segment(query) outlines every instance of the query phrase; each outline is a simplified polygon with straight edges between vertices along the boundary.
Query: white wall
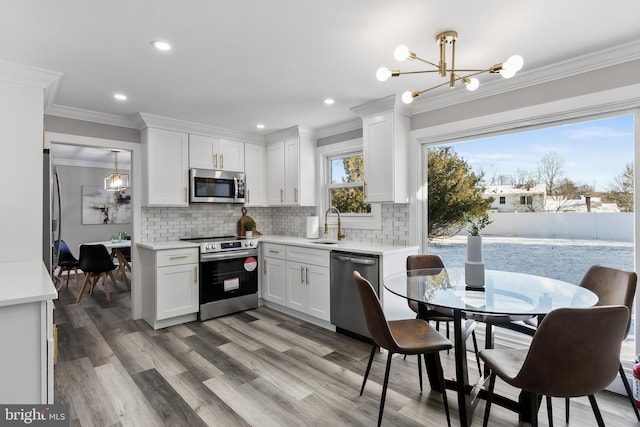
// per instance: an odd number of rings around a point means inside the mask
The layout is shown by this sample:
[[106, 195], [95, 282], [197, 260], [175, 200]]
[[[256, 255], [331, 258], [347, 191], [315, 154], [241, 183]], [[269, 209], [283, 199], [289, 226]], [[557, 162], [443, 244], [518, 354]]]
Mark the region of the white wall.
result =
[[603, 240], [633, 242], [633, 235], [634, 213], [628, 213], [549, 212], [533, 212], [529, 213], [493, 213], [489, 216], [493, 222], [483, 230], [481, 234], [488, 235], [534, 237]]

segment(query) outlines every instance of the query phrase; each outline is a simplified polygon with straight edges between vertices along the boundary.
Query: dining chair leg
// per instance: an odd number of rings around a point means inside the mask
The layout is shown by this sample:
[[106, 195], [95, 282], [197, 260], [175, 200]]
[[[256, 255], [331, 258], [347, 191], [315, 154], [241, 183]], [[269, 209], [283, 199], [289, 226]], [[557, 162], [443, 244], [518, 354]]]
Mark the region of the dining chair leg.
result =
[[107, 277], [106, 273], [103, 272], [100, 277], [104, 278], [103, 279], [103, 285], [105, 293], [106, 299], [108, 301], [110, 301], [110, 297], [108, 285]]
[[598, 406], [594, 395], [589, 395], [588, 397], [593, 411], [597, 421], [599, 427], [604, 427], [605, 425]]
[[374, 344], [371, 351], [367, 366], [362, 385], [360, 393], [360, 397], [362, 395], [364, 390], [365, 386], [370, 370], [376, 350], [377, 350], [377, 346]]
[[[422, 368], [421, 359], [420, 355], [417, 356], [418, 363], [419, 379], [420, 391], [422, 394], [423, 389], [422, 372]], [[427, 365], [425, 359], [425, 366]]]
[[496, 379], [496, 374], [492, 372], [490, 375], [489, 387], [487, 391], [487, 395], [483, 423], [483, 427], [487, 427], [490, 413], [490, 408], [492, 403], [493, 397], [494, 388]]
[[83, 281], [83, 283], [81, 289], [80, 289], [78, 297], [76, 302], [79, 303], [81, 300], [88, 283], [90, 280], [90, 276], [87, 272]]
[[480, 359], [478, 355], [478, 349], [477, 338], [474, 330], [471, 335], [472, 335], [472, 340], [474, 348], [479, 375], [482, 376], [482, 371], [480, 361]]
[[76, 289], [78, 292], [80, 288], [78, 275], [78, 271], [77, 267], [74, 267], [75, 278], [76, 282]]
[[640, 421], [640, 414], [638, 409], [634, 402], [633, 393], [621, 363], [619, 366], [619, 373], [624, 386], [628, 397], [633, 408], [638, 421]]
[[388, 355], [384, 379], [380, 404], [378, 423], [378, 427], [380, 427], [383, 414], [386, 395], [389, 377], [390, 369], [393, 353], [389, 352], [388, 351]]
[[[451, 427], [450, 415], [447, 397], [445, 380], [441, 362], [440, 354], [436, 352], [435, 357], [436, 362], [438, 371], [438, 375], [442, 392], [443, 403], [445, 410], [447, 421], [448, 427]], [[425, 356], [425, 365], [426, 363], [426, 354]]]
[[538, 421], [539, 399], [539, 395], [534, 393], [531, 393], [531, 405], [530, 409], [531, 415], [531, 426], [534, 427], [538, 427]]
[[546, 400], [548, 417], [549, 427], [553, 427], [553, 423], [552, 406], [552, 400], [550, 396], [546, 396]]
[[570, 400], [569, 398], [565, 398], [565, 419], [566, 423], [569, 423], [570, 413]]

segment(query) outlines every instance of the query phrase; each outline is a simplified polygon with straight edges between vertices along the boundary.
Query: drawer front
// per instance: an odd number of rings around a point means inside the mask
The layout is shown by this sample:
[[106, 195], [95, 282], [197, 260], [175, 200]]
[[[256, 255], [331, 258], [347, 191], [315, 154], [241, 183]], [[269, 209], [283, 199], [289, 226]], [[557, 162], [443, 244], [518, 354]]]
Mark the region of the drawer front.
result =
[[325, 267], [329, 267], [330, 263], [330, 251], [321, 249], [312, 249], [303, 247], [291, 246], [286, 246], [286, 258], [288, 261], [292, 261]]
[[199, 253], [198, 248], [189, 248], [185, 249], [180, 249], [160, 250], [156, 252], [156, 263], [157, 267], [179, 265], [199, 262]]
[[264, 257], [268, 257], [281, 259], [285, 259], [286, 253], [285, 245], [270, 243], [259, 243], [262, 247], [262, 253]]

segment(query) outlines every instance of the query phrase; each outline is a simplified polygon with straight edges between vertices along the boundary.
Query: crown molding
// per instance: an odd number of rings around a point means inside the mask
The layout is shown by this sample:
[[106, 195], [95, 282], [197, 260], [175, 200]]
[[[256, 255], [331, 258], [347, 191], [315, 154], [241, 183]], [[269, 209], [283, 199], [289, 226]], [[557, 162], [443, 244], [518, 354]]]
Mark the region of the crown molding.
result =
[[396, 95], [394, 94], [357, 106], [353, 107], [350, 110], [362, 118], [368, 117], [383, 113], [391, 112], [395, 112], [411, 117], [411, 107], [403, 103], [398, 102]]
[[137, 125], [134, 118], [88, 110], [54, 104], [50, 106], [46, 106], [44, 112], [47, 115], [66, 118], [103, 124], [133, 129], [137, 129]]
[[18, 64], [0, 60], [0, 80], [30, 86], [42, 88], [45, 92], [44, 100], [45, 104], [55, 98], [63, 74], [62, 73], [26, 65]]
[[556, 80], [581, 74], [633, 61], [640, 59], [640, 39], [616, 46], [558, 62], [548, 66], [537, 68], [528, 72], [520, 72], [512, 79], [500, 79], [484, 83], [478, 91], [471, 92], [464, 90], [450, 92], [446, 91], [438, 95], [426, 97], [422, 100], [418, 99], [411, 104], [413, 115], [444, 108], [516, 90], [550, 82]]
[[349, 132], [355, 130], [362, 129], [362, 121], [359, 117], [358, 119], [351, 120], [346, 122], [343, 122], [329, 126], [324, 127], [316, 130], [316, 135], [318, 139], [326, 137], [340, 134]]
[[198, 123], [171, 118], [141, 112], [136, 115], [136, 123], [140, 131], [147, 127], [164, 129], [188, 133], [198, 134], [206, 136], [218, 137], [249, 142], [264, 142], [265, 138], [263, 135], [257, 135], [252, 133], [206, 125]]
[[268, 143], [272, 142], [279, 141], [288, 137], [297, 137], [316, 141], [317, 139], [316, 131], [311, 129], [306, 128], [302, 128], [296, 125], [270, 134], [266, 135], [266, 140]]

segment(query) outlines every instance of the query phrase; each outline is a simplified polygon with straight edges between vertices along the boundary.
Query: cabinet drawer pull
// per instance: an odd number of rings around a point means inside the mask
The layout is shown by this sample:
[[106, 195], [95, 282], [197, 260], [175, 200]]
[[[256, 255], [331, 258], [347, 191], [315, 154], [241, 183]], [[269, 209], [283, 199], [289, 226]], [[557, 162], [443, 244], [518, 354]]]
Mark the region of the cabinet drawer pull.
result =
[[176, 259], [180, 259], [187, 258], [190, 256], [188, 255], [177, 255], [175, 256], [171, 256], [168, 258], [172, 260]]
[[280, 254], [280, 251], [278, 250], [273, 249], [269, 249], [268, 251], [269, 253]]

